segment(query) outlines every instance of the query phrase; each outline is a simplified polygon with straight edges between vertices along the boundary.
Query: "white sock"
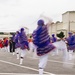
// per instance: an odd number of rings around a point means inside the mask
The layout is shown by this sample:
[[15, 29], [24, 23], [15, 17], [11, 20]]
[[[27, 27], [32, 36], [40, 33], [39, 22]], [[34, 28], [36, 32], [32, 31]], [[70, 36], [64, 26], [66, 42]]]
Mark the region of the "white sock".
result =
[[36, 58], [37, 56], [35, 52], [33, 52], [33, 58]]
[[19, 54], [17, 54], [17, 59], [19, 59]]
[[23, 62], [23, 58], [20, 59], [20, 64], [24, 63]]
[[55, 52], [52, 52], [52, 56], [55, 56]]
[[69, 60], [72, 60], [72, 54], [69, 54]]
[[39, 69], [39, 75], [43, 75], [43, 69]]
[[13, 52], [13, 55], [15, 55], [15, 52]]
[[56, 55], [58, 55], [58, 49], [56, 49]]
[[72, 53], [73, 55], [73, 51], [71, 51], [73, 50], [69, 51], [69, 60], [72, 60], [73, 56]]

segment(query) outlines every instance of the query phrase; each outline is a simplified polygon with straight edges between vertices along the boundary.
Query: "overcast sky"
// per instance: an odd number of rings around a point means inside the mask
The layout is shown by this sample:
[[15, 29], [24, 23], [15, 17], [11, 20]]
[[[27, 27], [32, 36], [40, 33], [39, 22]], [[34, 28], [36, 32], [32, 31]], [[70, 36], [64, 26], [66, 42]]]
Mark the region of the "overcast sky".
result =
[[62, 21], [62, 14], [67, 11], [74, 11], [75, 9], [75, 0], [0, 0], [0, 31], [5, 31], [3, 32], [7, 31], [6, 32], [12, 31], [16, 31], [17, 30], [21, 27], [25, 26], [29, 28], [29, 31], [30, 33], [33, 32], [34, 28], [35, 29], [37, 25], [37, 20], [41, 18], [42, 16], [43, 15], [47, 17], [45, 20], [47, 20], [51, 18], [54, 22], [58, 21]]

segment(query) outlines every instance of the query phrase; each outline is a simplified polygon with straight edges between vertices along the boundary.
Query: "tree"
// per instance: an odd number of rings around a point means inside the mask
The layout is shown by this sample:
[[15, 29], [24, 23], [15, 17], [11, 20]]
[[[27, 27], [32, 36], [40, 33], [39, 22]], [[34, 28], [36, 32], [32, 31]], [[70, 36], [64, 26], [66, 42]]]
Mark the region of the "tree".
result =
[[10, 32], [11, 35], [17, 34], [14, 32]]
[[61, 31], [58, 35], [57, 33], [57, 37], [61, 38], [62, 39], [65, 35], [63, 34], [65, 33]]
[[5, 34], [2, 32], [0, 32], [0, 34]]

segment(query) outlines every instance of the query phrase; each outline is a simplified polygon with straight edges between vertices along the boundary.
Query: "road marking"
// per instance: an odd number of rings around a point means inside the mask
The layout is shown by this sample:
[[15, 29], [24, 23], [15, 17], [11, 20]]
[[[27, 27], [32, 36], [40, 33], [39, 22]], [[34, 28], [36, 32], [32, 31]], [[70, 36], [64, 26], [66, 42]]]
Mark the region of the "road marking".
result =
[[[69, 63], [64, 61], [64, 62], [52, 60], [47, 60], [51, 62], [61, 63], [66, 64], [75, 65], [74, 63]], [[40, 59], [38, 58], [29, 57], [27, 58], [36, 59]]]
[[[0, 61], [1, 62], [5, 63], [16, 66], [27, 69], [34, 70], [35, 71], [39, 71], [39, 70], [29, 67], [20, 65], [13, 63], [7, 61], [1, 60]], [[48, 72], [47, 72], [44, 71], [44, 73], [52, 75], [56, 75]]]
[[[39, 75], [37, 74], [30, 74], [18, 73], [0, 73], [0, 75]], [[56, 75], [54, 74], [42, 74], [45, 75]]]

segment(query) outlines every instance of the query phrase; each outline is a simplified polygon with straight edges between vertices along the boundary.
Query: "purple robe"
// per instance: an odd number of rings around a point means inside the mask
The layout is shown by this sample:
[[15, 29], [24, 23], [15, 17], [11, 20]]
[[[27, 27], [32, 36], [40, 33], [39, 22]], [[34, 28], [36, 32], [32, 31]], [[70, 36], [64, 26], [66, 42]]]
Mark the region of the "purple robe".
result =
[[17, 33], [15, 36], [15, 41], [14, 39], [15, 43], [15, 49], [20, 47], [19, 36]]
[[74, 50], [75, 49], [74, 38], [73, 36], [69, 36], [67, 39], [68, 45], [68, 50]]
[[52, 37], [51, 39], [52, 43], [56, 42], [57, 40], [57, 38], [56, 37]]
[[7, 48], [8, 44], [8, 40], [6, 40], [5, 45]]
[[27, 49], [29, 48], [28, 43], [28, 39], [24, 31], [23, 31], [19, 33], [19, 38], [20, 46], [22, 50]]
[[36, 30], [34, 31], [32, 35], [33, 37], [33, 42], [37, 47], [37, 55], [40, 56], [50, 52], [51, 51], [56, 47], [54, 46], [50, 43], [50, 37], [48, 33], [48, 30], [46, 25], [42, 25], [44, 26], [38, 26]]

